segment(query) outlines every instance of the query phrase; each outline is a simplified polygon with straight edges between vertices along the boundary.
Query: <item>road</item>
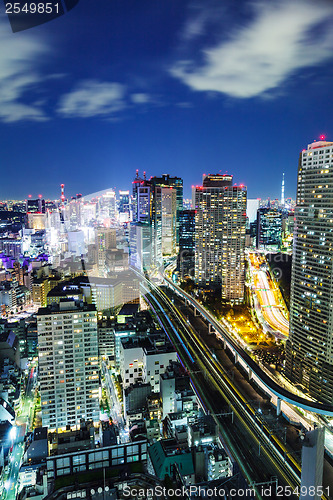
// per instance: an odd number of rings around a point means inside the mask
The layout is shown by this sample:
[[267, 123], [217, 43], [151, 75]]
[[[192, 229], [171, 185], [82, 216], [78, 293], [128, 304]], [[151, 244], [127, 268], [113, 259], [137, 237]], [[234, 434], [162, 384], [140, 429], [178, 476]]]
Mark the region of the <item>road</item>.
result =
[[248, 255], [248, 259], [252, 281], [252, 293], [256, 298], [256, 309], [261, 311], [265, 323], [275, 332], [281, 333], [283, 339], [289, 336], [289, 322], [287, 318], [287, 314], [282, 304], [283, 300], [281, 298], [279, 289], [275, 286], [268, 273], [268, 266], [265, 257], [251, 251]]
[[18, 476], [24, 453], [24, 438], [27, 431], [29, 431], [32, 421], [34, 397], [34, 390], [36, 379], [36, 372], [34, 367], [32, 367], [29, 372], [27, 385], [22, 407], [22, 410], [20, 414], [16, 419], [16, 425], [13, 427], [15, 434], [13, 442], [13, 447], [9, 461], [9, 471], [5, 483], [5, 488], [2, 495], [2, 500], [15, 500], [18, 492]]
[[107, 391], [110, 409], [110, 416], [115, 424], [118, 428], [119, 432], [119, 438], [121, 443], [129, 442], [129, 432], [124, 419], [121, 404], [119, 403], [115, 387], [111, 376], [108, 368], [105, 362], [103, 360], [102, 365], [102, 371], [104, 375], [105, 379], [105, 384]]
[[255, 290], [260, 304], [263, 317], [272, 328], [280, 332], [287, 337], [289, 333], [289, 322], [283, 314], [283, 308], [277, 299], [276, 292], [273, 287], [273, 283], [268, 279], [267, 272], [263, 270], [259, 270], [255, 272], [254, 280], [255, 282]]

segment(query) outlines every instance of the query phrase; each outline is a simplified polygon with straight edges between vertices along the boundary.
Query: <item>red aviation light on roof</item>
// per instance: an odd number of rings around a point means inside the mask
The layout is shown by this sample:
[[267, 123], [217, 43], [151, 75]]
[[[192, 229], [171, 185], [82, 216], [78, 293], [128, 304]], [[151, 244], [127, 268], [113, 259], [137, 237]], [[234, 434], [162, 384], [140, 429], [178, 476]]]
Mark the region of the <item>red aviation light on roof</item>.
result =
[[320, 134], [320, 140], [323, 141], [326, 139], [326, 136], [322, 134], [321, 136]]
[[41, 199], [42, 198], [42, 194], [40, 194], [37, 196]]

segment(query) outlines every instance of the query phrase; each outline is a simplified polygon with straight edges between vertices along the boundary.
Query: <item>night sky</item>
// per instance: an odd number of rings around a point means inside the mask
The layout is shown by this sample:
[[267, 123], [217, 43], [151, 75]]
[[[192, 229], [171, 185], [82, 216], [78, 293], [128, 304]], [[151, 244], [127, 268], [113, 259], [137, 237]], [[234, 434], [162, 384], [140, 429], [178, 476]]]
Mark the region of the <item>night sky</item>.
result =
[[298, 153], [321, 134], [333, 140], [333, 3], [328, 1], [296, 0], [245, 1], [223, 0], [81, 0], [76, 7], [65, 15], [41, 26], [13, 34], [1, 3], [0, 32], [0, 199], [7, 199], [41, 195], [47, 198], [59, 198], [59, 184], [64, 182], [67, 196], [78, 193], [87, 194], [107, 188], [130, 189], [136, 169], [148, 176], [167, 173], [184, 177], [184, 194], [189, 198], [192, 184], [201, 183], [203, 173], [233, 173], [235, 182], [248, 185], [248, 197], [279, 197], [282, 175], [285, 171], [286, 197], [295, 195]]

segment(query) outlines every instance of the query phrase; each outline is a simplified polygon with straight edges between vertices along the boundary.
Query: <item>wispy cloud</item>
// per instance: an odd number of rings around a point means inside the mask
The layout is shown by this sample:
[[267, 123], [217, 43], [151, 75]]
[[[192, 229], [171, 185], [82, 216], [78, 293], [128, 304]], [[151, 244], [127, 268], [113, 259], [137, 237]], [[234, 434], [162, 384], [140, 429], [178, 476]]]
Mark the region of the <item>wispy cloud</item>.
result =
[[[276, 0], [269, 2], [257, 2], [253, 4], [253, 17], [240, 27], [235, 28], [227, 38], [213, 47], [203, 51], [203, 64], [197, 65], [193, 60], [179, 61], [170, 70], [171, 74], [194, 90], [201, 91], [214, 91], [238, 98], [248, 98], [262, 95], [279, 87], [291, 76], [302, 69], [319, 65], [333, 56], [333, 31], [331, 27], [333, 19], [333, 6], [331, 2], [321, 1], [314, 3], [309, 0], [301, 0], [294, 2], [287, 0]], [[192, 26], [192, 35], [203, 27], [198, 18], [197, 25]], [[187, 24], [185, 35], [188, 39], [190, 24]]]
[[41, 57], [48, 52], [48, 48], [45, 42], [33, 34], [27, 33], [16, 35], [12, 34], [9, 28], [2, 19], [0, 25], [0, 44], [1, 48], [0, 55], [0, 121], [7, 122], [16, 122], [22, 120], [42, 121], [48, 119], [40, 104], [36, 99], [35, 91], [43, 79], [41, 75], [38, 73], [36, 61], [40, 61]]
[[203, 32], [207, 22], [210, 16], [210, 9], [200, 9], [195, 15], [190, 17], [187, 22], [181, 34], [181, 38], [183, 42], [189, 41], [196, 37], [200, 36]]
[[87, 80], [80, 83], [71, 91], [61, 97], [58, 108], [58, 113], [64, 117], [76, 117], [85, 118], [97, 116], [102, 117], [109, 117], [122, 110], [126, 107], [125, 96], [125, 86], [119, 83], [111, 82], [102, 82], [94, 80]]
[[135, 93], [130, 96], [130, 97], [133, 103], [136, 104], [145, 104], [151, 102], [151, 98], [149, 94], [145, 93]]

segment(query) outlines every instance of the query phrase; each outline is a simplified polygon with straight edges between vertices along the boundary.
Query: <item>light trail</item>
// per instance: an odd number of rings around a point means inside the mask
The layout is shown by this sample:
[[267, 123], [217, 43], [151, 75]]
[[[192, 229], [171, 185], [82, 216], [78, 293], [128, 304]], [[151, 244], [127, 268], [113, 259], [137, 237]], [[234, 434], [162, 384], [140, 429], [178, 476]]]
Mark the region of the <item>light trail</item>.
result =
[[260, 268], [260, 262], [254, 254], [249, 254], [249, 260], [254, 283], [254, 288], [264, 319], [272, 329], [278, 331], [287, 337], [289, 334], [289, 322], [283, 313], [283, 307], [279, 302], [277, 295], [277, 291], [270, 279], [266, 271]]

